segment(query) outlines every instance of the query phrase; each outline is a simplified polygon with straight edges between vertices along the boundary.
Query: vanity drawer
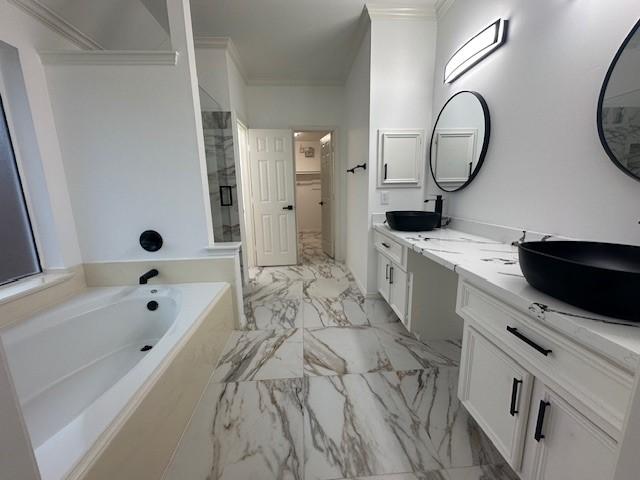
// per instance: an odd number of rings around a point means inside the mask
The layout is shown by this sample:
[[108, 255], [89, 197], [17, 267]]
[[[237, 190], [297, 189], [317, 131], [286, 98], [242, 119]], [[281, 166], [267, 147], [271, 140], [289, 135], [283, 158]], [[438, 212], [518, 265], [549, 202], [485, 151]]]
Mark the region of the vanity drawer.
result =
[[602, 426], [613, 438], [619, 438], [633, 384], [632, 374], [602, 357], [543, 325], [537, 320], [514, 309], [503, 302], [483, 292], [461, 279], [459, 285], [456, 311], [463, 318], [493, 338], [501, 348], [546, 383], [552, 385], [559, 392], [563, 392], [575, 402], [582, 405], [595, 414], [604, 422]]
[[398, 242], [376, 231], [374, 233], [374, 242], [375, 246], [379, 251], [393, 260], [406, 270], [406, 255], [404, 254], [405, 248]]

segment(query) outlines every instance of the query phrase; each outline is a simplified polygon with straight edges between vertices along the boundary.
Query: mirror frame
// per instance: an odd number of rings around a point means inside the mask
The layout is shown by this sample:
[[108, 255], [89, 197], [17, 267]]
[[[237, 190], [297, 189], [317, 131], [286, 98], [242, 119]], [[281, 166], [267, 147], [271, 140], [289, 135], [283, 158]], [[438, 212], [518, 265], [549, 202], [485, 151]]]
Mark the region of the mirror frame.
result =
[[605, 93], [614, 70], [617, 65], [620, 58], [633, 37], [640, 29], [640, 19], [635, 24], [618, 49], [606, 73], [599, 95], [597, 107], [597, 128], [600, 141], [605, 151], [615, 165], [628, 176], [640, 182], [640, 176], [637, 176], [623, 166], [609, 146], [605, 136], [603, 125], [603, 117], [602, 113], [605, 97]]
[[[481, 168], [485, 159], [489, 144], [491, 132], [491, 123], [488, 105], [483, 96], [478, 92], [467, 90], [462, 90], [450, 96], [440, 111], [433, 127], [429, 147], [429, 166], [433, 180], [439, 189], [448, 193], [453, 193], [461, 190], [465, 188], [474, 180]], [[469, 93], [476, 97], [482, 107], [485, 123], [483, 143], [476, 167], [473, 171], [471, 175], [465, 183], [459, 187], [453, 190], [447, 190], [440, 185], [437, 180], [433, 168], [432, 155], [434, 138], [439, 120], [444, 111], [447, 106], [454, 98], [464, 93]]]

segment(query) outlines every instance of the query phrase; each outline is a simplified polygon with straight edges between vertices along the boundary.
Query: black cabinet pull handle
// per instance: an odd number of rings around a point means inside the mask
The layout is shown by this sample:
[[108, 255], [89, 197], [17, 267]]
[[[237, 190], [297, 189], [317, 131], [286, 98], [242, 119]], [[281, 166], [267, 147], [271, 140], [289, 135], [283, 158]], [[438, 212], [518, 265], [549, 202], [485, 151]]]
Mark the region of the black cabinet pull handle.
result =
[[390, 248], [390, 245], [384, 242], [382, 242], [381, 245], [388, 249]]
[[393, 284], [393, 277], [394, 267], [392, 266], [390, 267], [389, 278], [389, 283], [392, 284]]
[[510, 333], [539, 352], [547, 357], [553, 350], [543, 348], [539, 345], [518, 331], [518, 329], [507, 325], [506, 329]]
[[389, 278], [389, 264], [386, 264], [385, 267], [385, 279], [388, 280]]
[[536, 427], [534, 435], [534, 439], [538, 442], [540, 442], [540, 440], [545, 438], [545, 436], [542, 432], [544, 423], [545, 414], [547, 409], [550, 405], [548, 401], [541, 400], [539, 406], [538, 416], [537, 418]]
[[388, 179], [387, 178], [387, 174], [388, 170], [387, 168], [387, 164], [385, 162], [384, 167], [384, 180]]
[[511, 397], [510, 408], [509, 412], [512, 417], [519, 413], [517, 407], [518, 389], [519, 385], [523, 383], [523, 381], [515, 378], [513, 378]]

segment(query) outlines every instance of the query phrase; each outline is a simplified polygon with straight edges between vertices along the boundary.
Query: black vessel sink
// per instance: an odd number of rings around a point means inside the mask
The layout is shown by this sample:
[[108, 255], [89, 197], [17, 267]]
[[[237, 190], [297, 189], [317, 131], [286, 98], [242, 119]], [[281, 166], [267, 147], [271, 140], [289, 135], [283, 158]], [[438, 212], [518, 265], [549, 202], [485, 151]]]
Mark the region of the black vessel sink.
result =
[[538, 242], [524, 242], [519, 245], [519, 260], [522, 271], [528, 283], [539, 290], [568, 303], [595, 313], [640, 323], [640, 247], [626, 245], [592, 242], [566, 241]]
[[391, 229], [401, 231], [425, 231], [432, 230], [438, 226], [441, 216], [439, 213], [423, 211], [388, 211], [386, 214], [386, 220]]

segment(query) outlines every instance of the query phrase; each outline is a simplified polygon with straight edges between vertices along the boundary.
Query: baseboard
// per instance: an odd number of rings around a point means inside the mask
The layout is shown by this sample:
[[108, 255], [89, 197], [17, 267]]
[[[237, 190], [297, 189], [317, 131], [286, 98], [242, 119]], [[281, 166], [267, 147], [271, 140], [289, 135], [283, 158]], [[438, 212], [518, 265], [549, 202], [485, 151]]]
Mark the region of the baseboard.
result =
[[345, 263], [345, 265], [351, 275], [354, 279], [354, 282], [358, 288], [361, 294], [367, 299], [373, 299], [382, 298], [378, 292], [368, 292], [360, 282], [356, 275], [355, 275], [350, 267]]

